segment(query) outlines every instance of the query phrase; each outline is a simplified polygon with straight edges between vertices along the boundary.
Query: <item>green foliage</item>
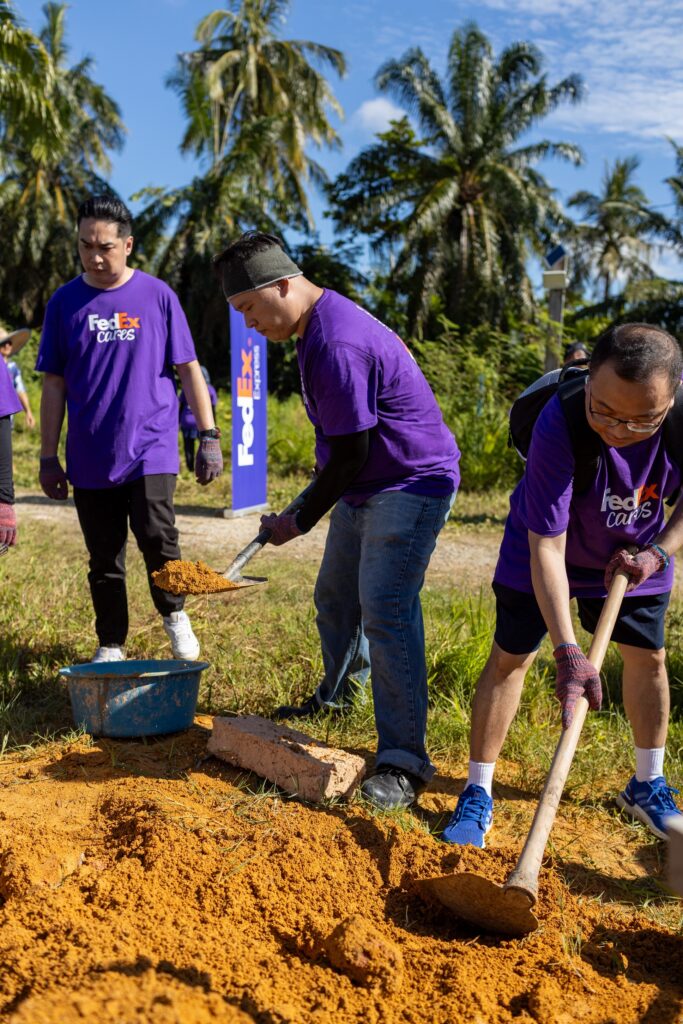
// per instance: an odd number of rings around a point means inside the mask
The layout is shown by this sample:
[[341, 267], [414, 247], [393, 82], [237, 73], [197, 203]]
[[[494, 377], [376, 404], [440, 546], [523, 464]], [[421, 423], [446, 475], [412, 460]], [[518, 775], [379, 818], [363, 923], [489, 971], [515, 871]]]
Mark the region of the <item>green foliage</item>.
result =
[[541, 336], [529, 329], [525, 336], [519, 333], [504, 334], [483, 326], [462, 337], [457, 326], [442, 318], [443, 332], [436, 341], [413, 342], [415, 355], [435, 393], [447, 423], [454, 432], [461, 451], [461, 487], [465, 490], [480, 491], [495, 488], [513, 488], [522, 473], [522, 463], [516, 453], [508, 447], [508, 412], [514, 398], [530, 383], [542, 373]]
[[291, 395], [285, 400], [280, 402], [269, 396], [268, 405], [268, 459], [270, 472], [277, 476], [286, 476], [290, 474], [310, 474], [315, 464], [315, 445], [313, 428], [307, 416], [300, 395]]
[[279, 35], [289, 9], [289, 0], [232, 0], [224, 8], [213, 11], [200, 20], [195, 34], [200, 47], [190, 53], [181, 54], [168, 83], [180, 96], [188, 123], [181, 148], [210, 160], [214, 168], [228, 154], [243, 131], [264, 118], [277, 125], [271, 145], [251, 178], [255, 192], [267, 192], [305, 214], [308, 224], [312, 224], [305, 187], [309, 179], [319, 183], [327, 179], [324, 170], [308, 153], [309, 145], [339, 148], [340, 140], [328, 117], [330, 111], [342, 116], [342, 111], [324, 75], [314, 67], [314, 63], [343, 75], [346, 69], [344, 55], [336, 49], [304, 40], [283, 40]]
[[602, 182], [602, 192], [598, 194], [582, 191], [575, 193], [568, 201], [569, 206], [578, 208], [585, 218], [584, 222], [573, 226], [572, 232], [574, 243], [574, 277], [576, 282], [584, 284], [592, 273], [601, 290], [603, 301], [608, 301], [615, 281], [623, 277], [632, 282], [652, 277], [653, 236], [666, 236], [669, 230], [667, 219], [651, 208], [643, 191], [633, 180], [639, 164], [638, 157], [627, 157], [622, 159], [617, 158], [612, 167], [606, 166]]
[[[109, 152], [121, 148], [125, 131], [118, 106], [92, 77], [93, 63], [89, 57], [70, 66], [66, 41], [66, 4], [46, 3], [43, 8], [46, 23], [32, 48], [41, 55], [41, 78], [25, 87], [44, 91], [51, 115], [47, 123], [30, 118], [15, 121], [0, 114], [0, 144], [4, 176], [0, 184], [0, 234], [3, 239], [3, 259], [0, 265], [0, 315], [14, 323], [23, 321], [34, 327], [41, 323], [48, 298], [59, 285], [79, 271], [76, 250], [76, 210], [89, 193], [111, 191], [102, 176], [110, 170]], [[0, 30], [7, 24], [0, 8]], [[13, 68], [4, 69], [5, 76], [12, 78]], [[22, 74], [20, 65], [13, 70], [17, 76]]]
[[445, 77], [439, 77], [420, 48], [409, 49], [399, 60], [389, 60], [374, 76], [377, 88], [395, 98], [418, 126], [419, 136], [407, 116], [393, 122], [389, 130], [379, 135], [377, 143], [363, 150], [329, 189], [333, 217], [340, 228], [369, 236], [376, 250], [392, 257], [392, 285], [406, 297], [409, 333], [431, 330], [440, 311], [467, 328], [485, 321], [499, 327], [512, 315], [528, 315], [534, 304], [525, 264], [531, 251], [541, 254], [562, 214], [536, 164], [544, 158], [557, 157], [577, 163], [582, 159], [577, 147], [545, 140], [520, 146], [520, 139], [563, 102], [576, 102], [582, 95], [581, 79], [575, 74], [551, 86], [542, 72], [542, 54], [528, 43], [514, 43], [495, 58], [490, 41], [474, 24], [468, 24], [452, 33]]

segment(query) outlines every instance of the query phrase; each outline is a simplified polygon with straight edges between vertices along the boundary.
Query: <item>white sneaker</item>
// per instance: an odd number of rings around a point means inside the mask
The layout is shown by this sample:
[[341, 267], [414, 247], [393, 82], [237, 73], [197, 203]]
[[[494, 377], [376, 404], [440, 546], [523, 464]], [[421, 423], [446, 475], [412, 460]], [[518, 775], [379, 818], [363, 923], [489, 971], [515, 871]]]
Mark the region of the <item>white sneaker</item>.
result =
[[190, 621], [187, 615], [183, 610], [163, 617], [163, 626], [171, 642], [173, 656], [177, 659], [192, 661], [199, 659], [200, 645], [192, 629]]
[[102, 646], [98, 647], [92, 659], [92, 663], [115, 662], [126, 660], [125, 655], [121, 647], [113, 645], [111, 646]]

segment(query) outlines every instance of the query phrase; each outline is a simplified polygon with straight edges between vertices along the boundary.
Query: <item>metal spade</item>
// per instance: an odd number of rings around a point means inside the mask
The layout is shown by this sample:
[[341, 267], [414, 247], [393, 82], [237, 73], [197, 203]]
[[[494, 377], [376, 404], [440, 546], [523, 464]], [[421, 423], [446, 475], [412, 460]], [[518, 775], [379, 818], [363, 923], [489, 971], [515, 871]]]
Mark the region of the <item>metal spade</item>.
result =
[[[241, 571], [248, 562], [258, 553], [262, 550], [271, 537], [271, 530], [263, 529], [246, 547], [241, 550], [228, 567], [221, 575], [240, 588], [266, 583], [268, 578], [262, 577], [246, 577], [242, 575]], [[312, 488], [315, 481], [311, 481], [303, 491], [288, 505], [283, 514], [291, 514], [299, 510], [305, 502], [306, 497]], [[218, 592], [222, 594], [227, 592]]]
[[[551, 766], [525, 845], [514, 869], [502, 886], [474, 873], [461, 873], [420, 880], [418, 884], [426, 894], [435, 898], [459, 917], [484, 930], [514, 937], [523, 936], [535, 930], [539, 922], [531, 909], [537, 901], [539, 874], [544, 851], [552, 827], [588, 709], [588, 701], [582, 696], [577, 703], [571, 725], [563, 731], [555, 752]], [[627, 573], [620, 572], [614, 576], [598, 622], [588, 654], [589, 661], [600, 671], [628, 581]]]

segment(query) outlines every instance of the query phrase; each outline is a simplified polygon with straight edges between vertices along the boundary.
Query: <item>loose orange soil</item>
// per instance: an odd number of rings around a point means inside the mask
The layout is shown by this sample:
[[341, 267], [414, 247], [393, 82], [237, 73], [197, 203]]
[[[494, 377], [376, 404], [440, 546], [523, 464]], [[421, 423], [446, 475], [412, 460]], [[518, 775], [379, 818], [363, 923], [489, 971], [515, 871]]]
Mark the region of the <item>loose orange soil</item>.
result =
[[[259, 789], [259, 782], [205, 756], [208, 719], [185, 735], [148, 743], [87, 740], [34, 757], [9, 756], [0, 767], [0, 1019], [15, 1024], [178, 1024], [213, 1022], [421, 1024], [531, 1024], [627, 1024], [638, 1021], [666, 1024], [683, 1021], [683, 935], [657, 925], [620, 897], [631, 880], [657, 872], [657, 847], [612, 818], [563, 804], [540, 881], [539, 929], [522, 941], [483, 936], [420, 898], [415, 880], [443, 872], [473, 870], [502, 882], [520, 850], [517, 834], [530, 824], [535, 795], [503, 785], [489, 851], [457, 851], [440, 844], [421, 827], [410, 827], [411, 817], [374, 816], [358, 803], [314, 808]], [[436, 828], [463, 783], [456, 773], [442, 773], [422, 800], [421, 820]]]
[[165, 563], [162, 569], [152, 573], [153, 582], [160, 588], [174, 594], [189, 594], [193, 595], [217, 593], [233, 589], [238, 585], [218, 573], [201, 560], [195, 562], [180, 560], [172, 560]]

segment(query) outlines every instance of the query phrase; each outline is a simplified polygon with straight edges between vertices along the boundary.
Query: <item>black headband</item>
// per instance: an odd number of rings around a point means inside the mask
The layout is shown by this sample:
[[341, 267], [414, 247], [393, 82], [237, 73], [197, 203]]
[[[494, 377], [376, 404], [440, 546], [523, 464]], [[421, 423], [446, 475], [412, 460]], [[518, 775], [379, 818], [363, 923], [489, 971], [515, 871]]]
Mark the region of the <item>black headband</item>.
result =
[[283, 279], [301, 276], [303, 272], [277, 244], [273, 243], [269, 248], [255, 253], [241, 261], [234, 259], [219, 264], [221, 271], [222, 286], [225, 296], [228, 301], [243, 292], [260, 289]]

